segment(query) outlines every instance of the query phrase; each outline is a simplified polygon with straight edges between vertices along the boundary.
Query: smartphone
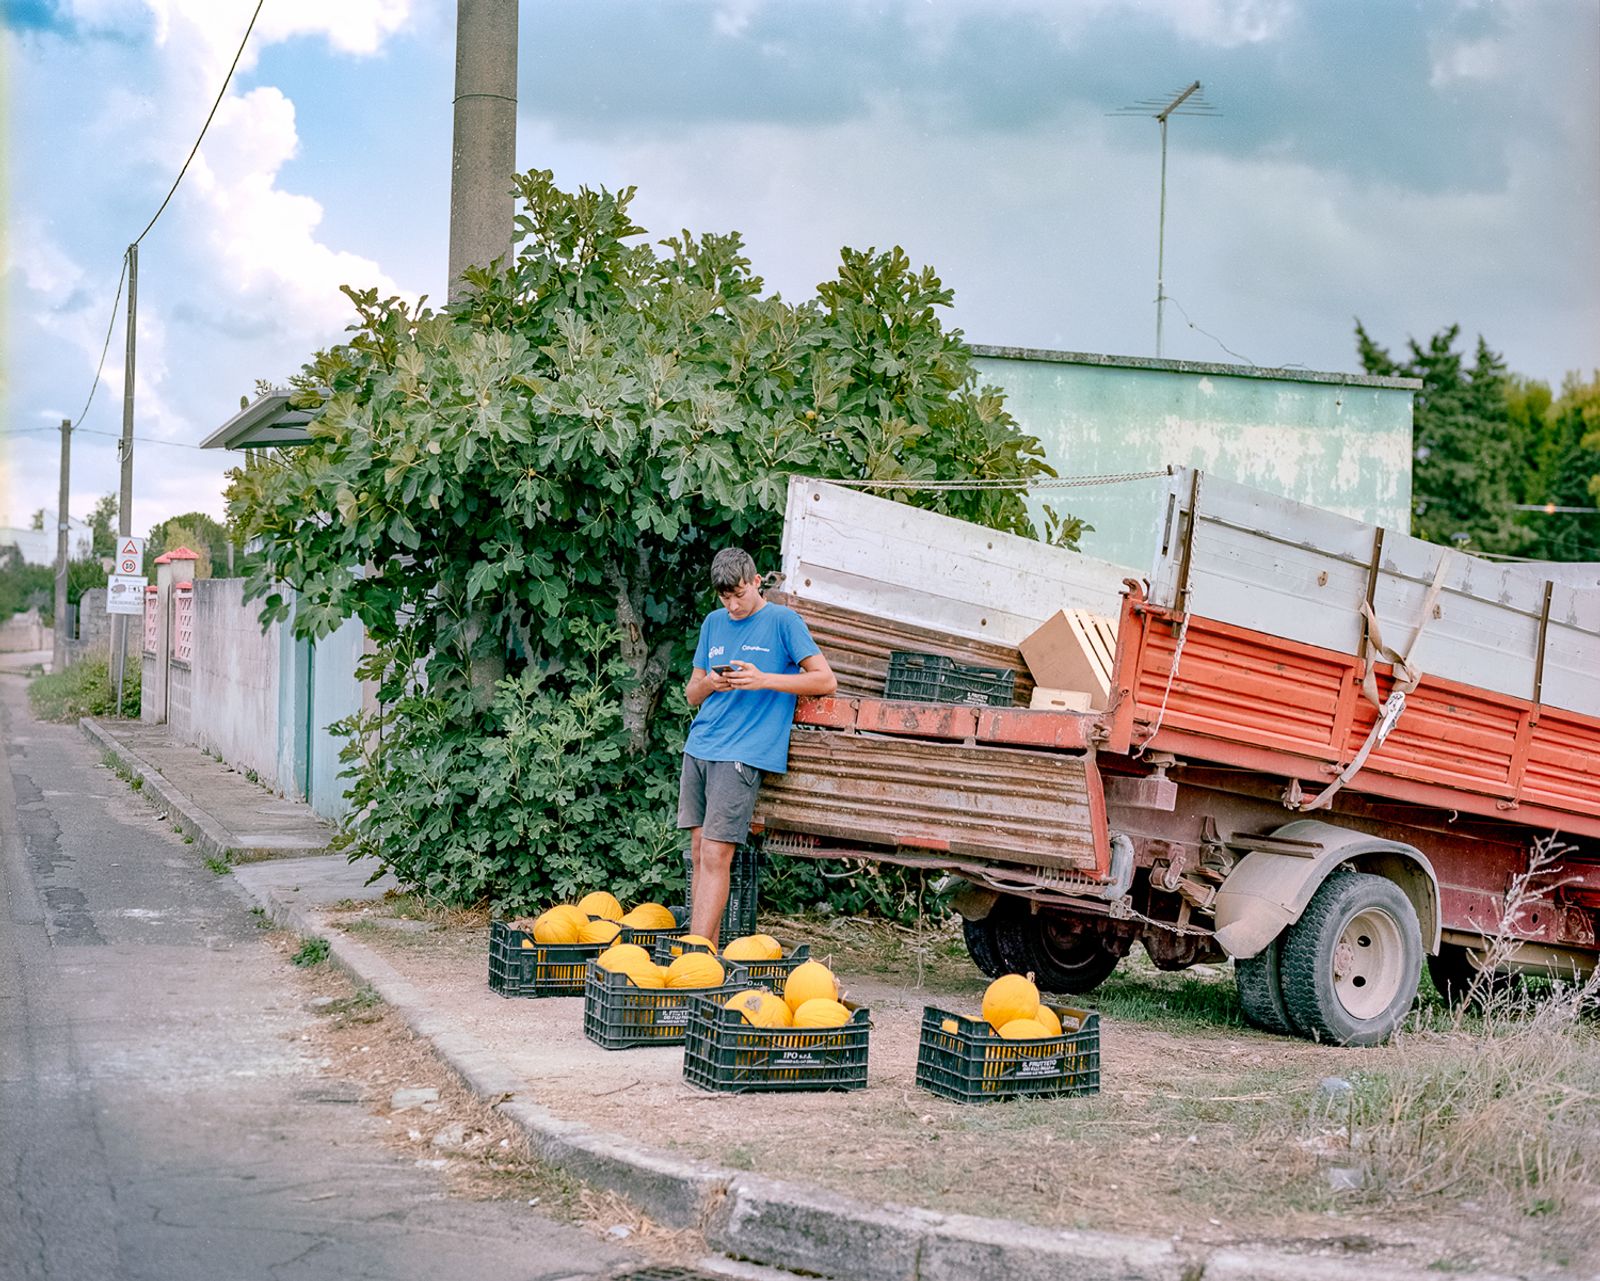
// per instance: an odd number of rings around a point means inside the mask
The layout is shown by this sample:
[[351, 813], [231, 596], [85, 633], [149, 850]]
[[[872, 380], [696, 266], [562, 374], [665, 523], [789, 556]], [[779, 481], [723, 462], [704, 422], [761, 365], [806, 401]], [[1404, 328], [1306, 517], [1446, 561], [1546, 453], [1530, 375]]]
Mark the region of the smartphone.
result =
[[712, 670], [718, 674], [724, 676], [732, 675], [737, 669], [733, 663], [714, 665]]

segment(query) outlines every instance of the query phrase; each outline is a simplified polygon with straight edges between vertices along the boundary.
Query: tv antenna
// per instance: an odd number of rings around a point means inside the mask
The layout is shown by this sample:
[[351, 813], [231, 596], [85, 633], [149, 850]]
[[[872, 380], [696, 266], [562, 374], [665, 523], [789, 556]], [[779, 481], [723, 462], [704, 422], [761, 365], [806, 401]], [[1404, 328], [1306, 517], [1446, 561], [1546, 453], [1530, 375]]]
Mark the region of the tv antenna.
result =
[[1197, 80], [1185, 87], [1159, 99], [1145, 99], [1107, 114], [1122, 116], [1154, 116], [1160, 127], [1161, 157], [1160, 202], [1158, 226], [1157, 310], [1156, 325], [1156, 355], [1159, 359], [1163, 353], [1164, 287], [1164, 243], [1167, 179], [1167, 135], [1169, 119], [1174, 116], [1214, 116], [1222, 114], [1205, 99], [1201, 82]]

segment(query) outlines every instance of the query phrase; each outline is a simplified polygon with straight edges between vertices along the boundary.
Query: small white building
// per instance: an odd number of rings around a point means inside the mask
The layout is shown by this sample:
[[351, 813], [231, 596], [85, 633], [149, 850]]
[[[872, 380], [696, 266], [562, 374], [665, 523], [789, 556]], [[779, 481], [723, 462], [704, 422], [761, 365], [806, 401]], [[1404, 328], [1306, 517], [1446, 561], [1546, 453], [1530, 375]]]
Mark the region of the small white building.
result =
[[[16, 545], [25, 564], [49, 567], [55, 564], [57, 545], [56, 512], [46, 509], [44, 513], [44, 529], [25, 528], [0, 524], [0, 549]], [[88, 523], [68, 516], [68, 538], [69, 560], [86, 559], [92, 555], [93, 532]]]

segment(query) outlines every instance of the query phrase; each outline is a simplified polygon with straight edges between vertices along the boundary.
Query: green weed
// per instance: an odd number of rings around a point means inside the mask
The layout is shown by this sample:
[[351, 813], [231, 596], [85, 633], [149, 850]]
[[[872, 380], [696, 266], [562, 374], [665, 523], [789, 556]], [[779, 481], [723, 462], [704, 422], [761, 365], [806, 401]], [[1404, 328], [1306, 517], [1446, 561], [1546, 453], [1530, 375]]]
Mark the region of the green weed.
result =
[[328, 941], [324, 938], [316, 937], [308, 937], [302, 940], [302, 944], [290, 960], [295, 966], [304, 968], [319, 964], [327, 959], [330, 949]]

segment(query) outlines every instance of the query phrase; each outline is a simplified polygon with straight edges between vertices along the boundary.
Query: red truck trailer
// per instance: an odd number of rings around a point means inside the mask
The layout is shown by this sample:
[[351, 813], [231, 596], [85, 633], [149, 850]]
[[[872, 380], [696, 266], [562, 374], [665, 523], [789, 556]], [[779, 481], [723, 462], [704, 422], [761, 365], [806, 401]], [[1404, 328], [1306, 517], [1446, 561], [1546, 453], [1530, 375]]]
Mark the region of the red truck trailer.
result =
[[[1582, 975], [1593, 969], [1600, 904], [1600, 591], [1565, 585], [1179, 468], [1162, 482], [1145, 575], [814, 480], [792, 482], [785, 531], [783, 600], [803, 613], [841, 680], [836, 696], [800, 703], [787, 775], [767, 779], [756, 812], [769, 854], [884, 860], [954, 875], [970, 954], [983, 972], [1028, 971], [1049, 989], [1084, 994], [1106, 978], [1137, 941], [1164, 970], [1232, 957], [1244, 1013], [1260, 1027], [1352, 1045], [1383, 1041], [1411, 1008], [1425, 960], [1440, 988], [1460, 992], [1490, 956], [1500, 965]], [[1064, 606], [1115, 619], [1106, 684], [1087, 711], [1034, 709], [1019, 645]], [[896, 650], [1015, 673], [1010, 706], [885, 698], [885, 675]]]

